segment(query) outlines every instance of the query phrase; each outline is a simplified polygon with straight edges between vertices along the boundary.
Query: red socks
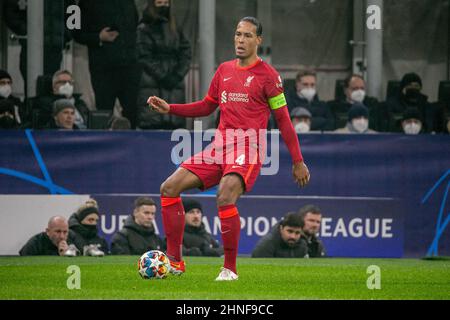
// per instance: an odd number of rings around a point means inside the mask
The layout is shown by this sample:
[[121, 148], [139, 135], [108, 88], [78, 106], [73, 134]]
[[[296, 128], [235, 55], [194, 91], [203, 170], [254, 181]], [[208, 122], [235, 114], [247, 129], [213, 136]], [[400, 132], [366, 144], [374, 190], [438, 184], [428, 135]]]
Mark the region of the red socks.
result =
[[240, 234], [240, 219], [238, 211], [235, 205], [227, 205], [219, 207], [219, 215], [221, 222], [221, 233], [224, 249], [224, 267], [232, 271], [237, 274], [236, 267], [236, 260], [238, 251], [238, 247]]
[[[167, 256], [173, 261], [178, 262], [182, 260], [182, 246], [185, 223], [185, 214], [181, 199], [180, 197], [165, 197], [161, 196], [161, 202], [163, 223], [167, 242]], [[236, 261], [238, 250], [240, 231], [240, 219], [238, 211], [235, 205], [219, 206], [219, 215], [221, 222], [221, 233], [224, 249], [224, 267], [232, 271], [237, 274], [236, 267]]]
[[167, 241], [167, 248], [166, 252], [170, 260], [173, 261], [178, 262], [182, 260], [182, 246], [185, 223], [185, 214], [182, 202], [180, 197], [165, 197], [161, 196], [161, 201], [163, 224]]

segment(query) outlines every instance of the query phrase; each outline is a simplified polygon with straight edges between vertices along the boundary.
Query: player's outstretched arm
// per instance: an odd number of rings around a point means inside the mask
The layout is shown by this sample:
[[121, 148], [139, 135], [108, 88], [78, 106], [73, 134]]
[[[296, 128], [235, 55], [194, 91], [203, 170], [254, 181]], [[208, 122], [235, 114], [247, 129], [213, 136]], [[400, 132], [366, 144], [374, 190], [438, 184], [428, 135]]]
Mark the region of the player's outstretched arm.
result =
[[158, 97], [153, 96], [148, 99], [147, 103], [148, 103], [150, 108], [160, 113], [168, 113], [179, 116], [188, 117], [201, 117], [210, 115], [218, 107], [218, 103], [214, 101], [210, 98], [206, 97], [203, 100], [187, 104], [169, 104], [165, 101]]
[[310, 174], [308, 169], [306, 165], [303, 160], [297, 135], [294, 129], [290, 119], [288, 111], [286, 106], [284, 106], [273, 111], [282, 137], [286, 144], [290, 153], [294, 164], [293, 165], [292, 173], [295, 181], [299, 186], [303, 187], [309, 183], [310, 178]]

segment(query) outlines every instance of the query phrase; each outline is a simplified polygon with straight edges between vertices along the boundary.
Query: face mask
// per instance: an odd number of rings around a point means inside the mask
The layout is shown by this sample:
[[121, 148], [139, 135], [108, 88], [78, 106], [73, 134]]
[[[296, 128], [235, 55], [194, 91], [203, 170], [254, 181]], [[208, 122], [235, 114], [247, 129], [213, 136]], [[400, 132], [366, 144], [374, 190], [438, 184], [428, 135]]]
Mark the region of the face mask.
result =
[[352, 120], [352, 125], [355, 130], [360, 133], [361, 133], [365, 132], [368, 128], [368, 120], [364, 118], [358, 118], [360, 119], [356, 119]]
[[316, 90], [313, 88], [305, 88], [300, 91], [300, 95], [302, 96], [309, 101], [312, 101], [316, 93]]
[[168, 18], [169, 16], [170, 11], [170, 7], [166, 6], [162, 6], [160, 7], [156, 7], [156, 10], [157, 14], [163, 17], [164, 17]]
[[15, 124], [16, 124], [14, 118], [10, 116], [4, 116], [0, 117], [0, 128], [3, 129], [9, 129], [14, 128]]
[[421, 124], [420, 123], [410, 122], [412, 123], [408, 123], [403, 126], [403, 129], [406, 134], [417, 134], [420, 132], [421, 128]]
[[363, 101], [365, 97], [365, 91], [363, 90], [356, 90], [351, 93], [351, 97], [352, 101], [357, 102], [363, 102]]
[[10, 95], [12, 91], [11, 85], [7, 84], [5, 85], [0, 86], [0, 96], [5, 97], [3, 98], [8, 98]]
[[74, 89], [72, 85], [68, 82], [63, 85], [59, 87], [58, 92], [61, 95], [63, 95], [67, 97], [67, 98], [71, 97], [73, 93], [73, 89]]
[[296, 133], [306, 133], [310, 131], [310, 126], [305, 122], [301, 121], [295, 125], [295, 129]]

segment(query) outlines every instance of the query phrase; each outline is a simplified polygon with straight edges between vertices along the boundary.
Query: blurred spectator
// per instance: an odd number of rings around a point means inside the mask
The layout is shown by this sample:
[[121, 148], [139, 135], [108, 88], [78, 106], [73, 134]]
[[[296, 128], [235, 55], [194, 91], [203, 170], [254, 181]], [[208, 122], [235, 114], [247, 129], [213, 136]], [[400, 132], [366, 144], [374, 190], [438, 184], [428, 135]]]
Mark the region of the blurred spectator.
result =
[[320, 209], [316, 206], [312, 205], [306, 205], [299, 210], [299, 214], [302, 222], [302, 232], [300, 240], [302, 242], [307, 246], [308, 250], [308, 257], [312, 258], [315, 257], [325, 257], [325, 249], [323, 244], [317, 237], [318, 231], [319, 233], [322, 218], [322, 214]]
[[127, 118], [123, 117], [112, 117], [110, 121], [109, 128], [109, 130], [127, 130], [131, 129], [131, 125], [129, 120]]
[[136, 103], [140, 74], [136, 58], [136, 30], [138, 22], [138, 15], [134, 0], [80, 0], [78, 4], [81, 10], [81, 29], [73, 32], [74, 40], [88, 47], [90, 73], [92, 86], [94, 91], [97, 110], [114, 110], [116, 98], [118, 98], [123, 109], [123, 116], [129, 119], [133, 129], [136, 124]]
[[334, 100], [328, 103], [338, 123], [338, 115], [347, 114], [353, 104], [358, 103], [362, 104], [367, 107], [369, 115], [368, 117], [371, 129], [378, 131], [387, 131], [389, 124], [389, 117], [385, 104], [380, 104], [376, 98], [367, 96], [365, 89], [366, 85], [364, 80], [361, 75], [354, 74], [345, 79], [344, 88], [345, 100]]
[[183, 255], [190, 256], [213, 256], [217, 257], [222, 256], [224, 252], [223, 249], [210, 233], [208, 233], [205, 229], [204, 223], [202, 221], [202, 206], [197, 200], [191, 199], [183, 199], [183, 206], [185, 210], [185, 229], [183, 241]]
[[68, 130], [79, 129], [75, 122], [75, 107], [71, 100], [65, 99], [59, 99], [54, 102], [53, 111], [53, 117], [46, 126], [45, 129], [61, 129]]
[[172, 10], [171, 1], [167, 0], [148, 0], [141, 22], [138, 27], [137, 36], [137, 47], [138, 59], [143, 71], [138, 98], [138, 111], [139, 127], [146, 129], [172, 129], [185, 127], [185, 119], [174, 115], [157, 113], [149, 108], [147, 102], [149, 96], [155, 95], [173, 103], [185, 103], [185, 91], [184, 78], [190, 68], [191, 56], [190, 44], [183, 32], [182, 27], [177, 26]]
[[156, 204], [153, 199], [146, 197], [140, 197], [135, 200], [135, 207], [132, 215], [129, 216], [125, 221], [123, 228], [114, 235], [112, 240], [111, 251], [112, 254], [121, 255], [141, 255], [147, 251], [152, 250], [162, 250], [166, 247], [163, 241], [155, 232], [154, 223], [156, 212]]
[[[424, 132], [443, 132], [444, 116], [443, 108], [438, 104], [432, 104], [428, 102], [428, 97], [421, 93], [422, 83], [420, 76], [415, 73], [408, 73], [403, 76], [400, 85], [399, 94], [386, 102], [387, 107], [393, 119], [395, 114], [402, 115], [405, 110], [411, 107], [418, 109], [423, 120], [423, 128]], [[391, 130], [397, 132], [402, 132], [401, 121], [391, 124]]]
[[359, 103], [354, 103], [348, 112], [348, 120], [346, 126], [338, 129], [333, 132], [338, 133], [357, 133], [361, 134], [370, 133], [375, 133], [377, 132], [369, 128], [369, 112], [367, 108], [363, 104]]
[[89, 110], [85, 102], [81, 98], [81, 94], [73, 94], [74, 86], [74, 81], [71, 73], [66, 70], [59, 70], [53, 75], [52, 82], [52, 87], [53, 91], [51, 95], [39, 97], [36, 103], [40, 111], [40, 118], [44, 119], [48, 118], [47, 122], [51, 119], [54, 103], [56, 100], [63, 99], [67, 99], [71, 101], [75, 108], [75, 117], [74, 122], [79, 129], [86, 129], [88, 120]]
[[15, 117], [14, 107], [13, 103], [9, 100], [5, 99], [1, 100], [0, 101], [0, 129], [18, 129], [19, 125]]
[[410, 108], [406, 109], [403, 114], [402, 123], [403, 132], [406, 134], [413, 134], [411, 135], [419, 134], [422, 130], [422, 120], [421, 115], [418, 109], [410, 107]]
[[290, 117], [291, 115], [291, 120], [296, 132], [299, 133], [306, 133], [310, 131], [311, 129], [311, 119], [312, 115], [311, 114], [308, 110], [302, 107], [295, 107], [291, 112]]
[[97, 227], [100, 215], [97, 203], [94, 199], [89, 199], [86, 203], [79, 207], [75, 213], [69, 218], [69, 237], [76, 246], [79, 251], [83, 253], [84, 256], [104, 256], [104, 254], [109, 252], [108, 245], [105, 239], [99, 236]]
[[69, 245], [68, 242], [68, 236], [69, 230], [67, 221], [64, 217], [58, 216], [54, 216], [49, 219], [46, 230], [34, 236], [23, 246], [19, 252], [21, 256], [37, 255], [70, 256], [76, 256], [76, 248], [73, 244]]
[[22, 124], [22, 121], [26, 116], [23, 104], [19, 98], [12, 95], [12, 83], [13, 85], [12, 79], [10, 75], [7, 71], [0, 69], [0, 101], [8, 101], [12, 104], [14, 117], [18, 124]]
[[319, 100], [319, 97], [316, 90], [316, 74], [314, 71], [307, 70], [298, 72], [296, 77], [295, 90], [289, 90], [286, 97], [289, 110], [292, 112], [293, 109], [299, 107], [306, 108], [311, 114], [311, 120], [310, 129], [312, 130], [329, 131], [334, 129], [334, 117], [328, 105], [324, 102]]
[[263, 257], [288, 258], [302, 258], [308, 255], [308, 251], [305, 242], [300, 241], [302, 230], [302, 221], [299, 215], [294, 212], [288, 212], [285, 216], [272, 230], [271, 232], [259, 240], [255, 248], [252, 253], [252, 257], [256, 258]]
[[[61, 0], [57, 1], [51, 0], [44, 0], [44, 63], [43, 70], [44, 74], [52, 74], [60, 69], [62, 58], [62, 52], [71, 40], [71, 36], [70, 32], [66, 27], [66, 22], [69, 15], [66, 13], [68, 6], [75, 4], [75, 0]], [[4, 0], [3, 4], [5, 23], [12, 32], [19, 36], [27, 36], [27, 1], [19, 0]], [[26, 83], [27, 74], [27, 39], [18, 39], [21, 45], [20, 62], [20, 71]]]

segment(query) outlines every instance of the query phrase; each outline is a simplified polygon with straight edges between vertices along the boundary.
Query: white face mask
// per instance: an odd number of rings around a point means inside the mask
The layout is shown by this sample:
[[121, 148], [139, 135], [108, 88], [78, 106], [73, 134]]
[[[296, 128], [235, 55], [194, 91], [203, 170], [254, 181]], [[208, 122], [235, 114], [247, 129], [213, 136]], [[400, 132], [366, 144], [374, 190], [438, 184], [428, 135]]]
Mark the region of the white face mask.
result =
[[403, 127], [403, 129], [406, 134], [414, 134], [414, 135], [419, 133], [421, 129], [421, 124], [416, 122], [412, 122], [405, 124]]
[[67, 97], [68, 98], [72, 96], [74, 87], [69, 83], [67, 81], [65, 84], [59, 87], [58, 92], [61, 95], [63, 95]]
[[310, 125], [307, 123], [303, 121], [301, 121], [295, 125], [295, 129], [296, 133], [306, 133], [310, 131]]
[[300, 91], [300, 95], [302, 96], [309, 101], [313, 101], [312, 100], [316, 94], [316, 90], [313, 88], [304, 88]]
[[352, 101], [357, 102], [363, 102], [363, 101], [365, 97], [365, 91], [363, 90], [356, 90], [351, 93], [351, 97]]
[[357, 119], [353, 119], [352, 121], [352, 125], [355, 130], [360, 133], [361, 133], [365, 132], [368, 128], [368, 119], [364, 118], [359, 118]]
[[0, 96], [5, 97], [3, 98], [8, 98], [11, 94], [12, 90], [11, 85], [7, 84], [5, 85], [1, 85], [0, 88]]

